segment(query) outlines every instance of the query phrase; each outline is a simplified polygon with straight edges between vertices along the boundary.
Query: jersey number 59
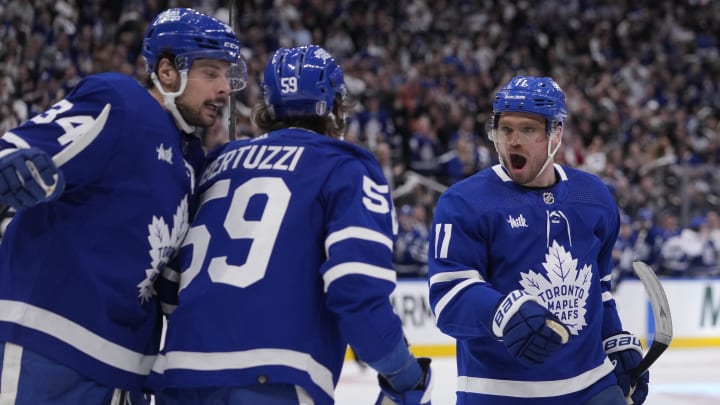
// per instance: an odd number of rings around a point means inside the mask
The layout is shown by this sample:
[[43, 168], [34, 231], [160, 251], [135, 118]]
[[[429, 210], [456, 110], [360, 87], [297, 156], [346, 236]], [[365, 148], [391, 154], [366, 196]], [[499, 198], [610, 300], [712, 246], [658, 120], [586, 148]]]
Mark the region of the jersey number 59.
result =
[[[291, 193], [283, 179], [274, 177], [257, 177], [249, 180], [235, 189], [223, 224], [225, 230], [232, 239], [253, 239], [245, 264], [235, 265], [228, 263], [228, 256], [213, 257], [208, 266], [208, 272], [212, 282], [228, 284], [242, 288], [255, 283], [264, 277], [277, 236], [289, 204]], [[206, 257], [211, 235], [206, 225], [199, 225], [191, 228], [182, 246], [193, 245], [192, 261], [187, 269], [182, 273], [179, 287], [181, 292], [199, 274]], [[245, 220], [244, 215], [251, 198], [259, 194], [267, 195], [267, 202], [261, 218], [257, 220]], [[203, 195], [203, 204], [213, 199], [227, 197], [229, 193], [230, 180], [221, 180], [210, 187]]]
[[[252, 243], [244, 263], [239, 265], [230, 263], [227, 256], [210, 257], [209, 263], [205, 264], [209, 248], [214, 230], [203, 224], [194, 226], [190, 229], [182, 247], [192, 245], [193, 252], [191, 261], [181, 274], [179, 292], [187, 287], [206, 265], [211, 282], [222, 283], [243, 288], [261, 280], [265, 275], [276, 241], [282, 223], [287, 211], [292, 193], [283, 179], [278, 177], [256, 177], [245, 182], [230, 192], [231, 181], [226, 179], [218, 181], [203, 193], [200, 211], [209, 200], [231, 198], [223, 223], [223, 228], [232, 240], [251, 239]], [[389, 191], [387, 185], [378, 185], [367, 176], [363, 176], [363, 191], [362, 204], [368, 210], [375, 213], [386, 214], [390, 212], [390, 204], [387, 198]], [[255, 195], [265, 195], [266, 201], [261, 217], [256, 220], [248, 220], [245, 215], [251, 200]]]

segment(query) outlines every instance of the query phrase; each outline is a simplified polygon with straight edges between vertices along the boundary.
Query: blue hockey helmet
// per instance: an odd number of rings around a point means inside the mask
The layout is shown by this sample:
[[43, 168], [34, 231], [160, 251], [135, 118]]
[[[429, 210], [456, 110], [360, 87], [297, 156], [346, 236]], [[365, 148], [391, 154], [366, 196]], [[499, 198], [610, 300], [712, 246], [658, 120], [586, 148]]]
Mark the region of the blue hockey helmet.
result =
[[264, 72], [263, 87], [265, 102], [272, 114], [277, 118], [304, 117], [325, 117], [332, 114], [336, 94], [345, 95], [344, 77], [342, 70], [330, 53], [316, 45], [310, 45], [292, 48], [281, 48], [276, 51], [268, 63]]
[[493, 103], [493, 129], [497, 129], [497, 120], [502, 112], [520, 112], [540, 115], [546, 119], [546, 131], [549, 135], [557, 124], [563, 125], [567, 114], [567, 108], [563, 91], [553, 79], [546, 77], [516, 76], [511, 79], [504, 87], [499, 90]]
[[230, 26], [212, 17], [188, 8], [173, 8], [162, 12], [155, 17], [148, 27], [145, 33], [142, 46], [142, 54], [146, 63], [146, 74], [153, 74], [162, 55], [174, 55], [177, 69], [184, 72], [190, 69], [194, 60], [203, 58], [224, 60], [231, 63], [230, 78], [231, 91], [240, 91], [246, 86], [247, 67], [240, 53], [240, 43], [233, 30]]

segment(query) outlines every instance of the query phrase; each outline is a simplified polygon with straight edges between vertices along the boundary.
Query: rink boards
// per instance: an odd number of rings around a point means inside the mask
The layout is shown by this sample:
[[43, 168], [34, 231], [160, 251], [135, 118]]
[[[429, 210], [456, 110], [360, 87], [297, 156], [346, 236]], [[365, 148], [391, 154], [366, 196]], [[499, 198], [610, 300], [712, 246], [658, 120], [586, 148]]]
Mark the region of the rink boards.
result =
[[[720, 279], [662, 279], [673, 317], [674, 336], [671, 347], [675, 348], [704, 347], [720, 347]], [[418, 356], [455, 356], [454, 340], [437, 329], [428, 301], [427, 280], [399, 280], [392, 299], [396, 311], [402, 320], [406, 336], [411, 344], [411, 350]], [[652, 338], [654, 327], [652, 313], [645, 290], [639, 280], [627, 280], [622, 283], [614, 294], [625, 329], [631, 331], [642, 338], [646, 342]]]

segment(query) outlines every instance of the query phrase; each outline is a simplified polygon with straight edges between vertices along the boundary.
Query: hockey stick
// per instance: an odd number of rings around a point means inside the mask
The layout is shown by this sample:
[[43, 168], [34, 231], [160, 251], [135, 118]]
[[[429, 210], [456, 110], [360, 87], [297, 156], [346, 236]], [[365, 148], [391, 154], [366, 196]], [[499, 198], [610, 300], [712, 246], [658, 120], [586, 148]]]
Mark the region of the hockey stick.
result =
[[653, 313], [653, 317], [655, 325], [655, 331], [653, 341], [648, 351], [636, 368], [631, 373], [631, 389], [627, 398], [628, 404], [632, 404], [630, 397], [639, 379], [670, 345], [673, 335], [672, 319], [668, 300], [664, 288], [652, 269], [645, 263], [641, 261], [635, 261], [633, 264], [633, 269], [642, 283], [648, 295]]
[[[231, 92], [228, 97], [229, 97], [228, 104], [228, 132], [229, 140], [232, 141], [236, 139], [236, 116], [235, 118], [236, 110], [236, 100], [234, 94]], [[229, 19], [229, 24], [233, 31], [233, 32], [237, 33], [237, 21], [238, 17], [237, 12], [237, 4], [236, 0], [230, 0], [228, 5]]]

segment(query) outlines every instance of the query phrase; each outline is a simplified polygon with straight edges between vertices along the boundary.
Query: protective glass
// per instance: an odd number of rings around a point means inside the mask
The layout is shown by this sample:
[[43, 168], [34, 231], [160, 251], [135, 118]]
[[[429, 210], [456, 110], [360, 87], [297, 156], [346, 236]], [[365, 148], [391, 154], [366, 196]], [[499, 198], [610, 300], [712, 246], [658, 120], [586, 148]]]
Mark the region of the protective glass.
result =
[[214, 59], [226, 61], [230, 63], [230, 67], [226, 72], [225, 76], [229, 83], [231, 93], [238, 92], [244, 89], [247, 85], [247, 66], [243, 57], [238, 53], [232, 52], [232, 53], [222, 50], [207, 50], [205, 51], [197, 51], [176, 56], [176, 66], [178, 70], [185, 71], [190, 69], [194, 60], [199, 59]]

